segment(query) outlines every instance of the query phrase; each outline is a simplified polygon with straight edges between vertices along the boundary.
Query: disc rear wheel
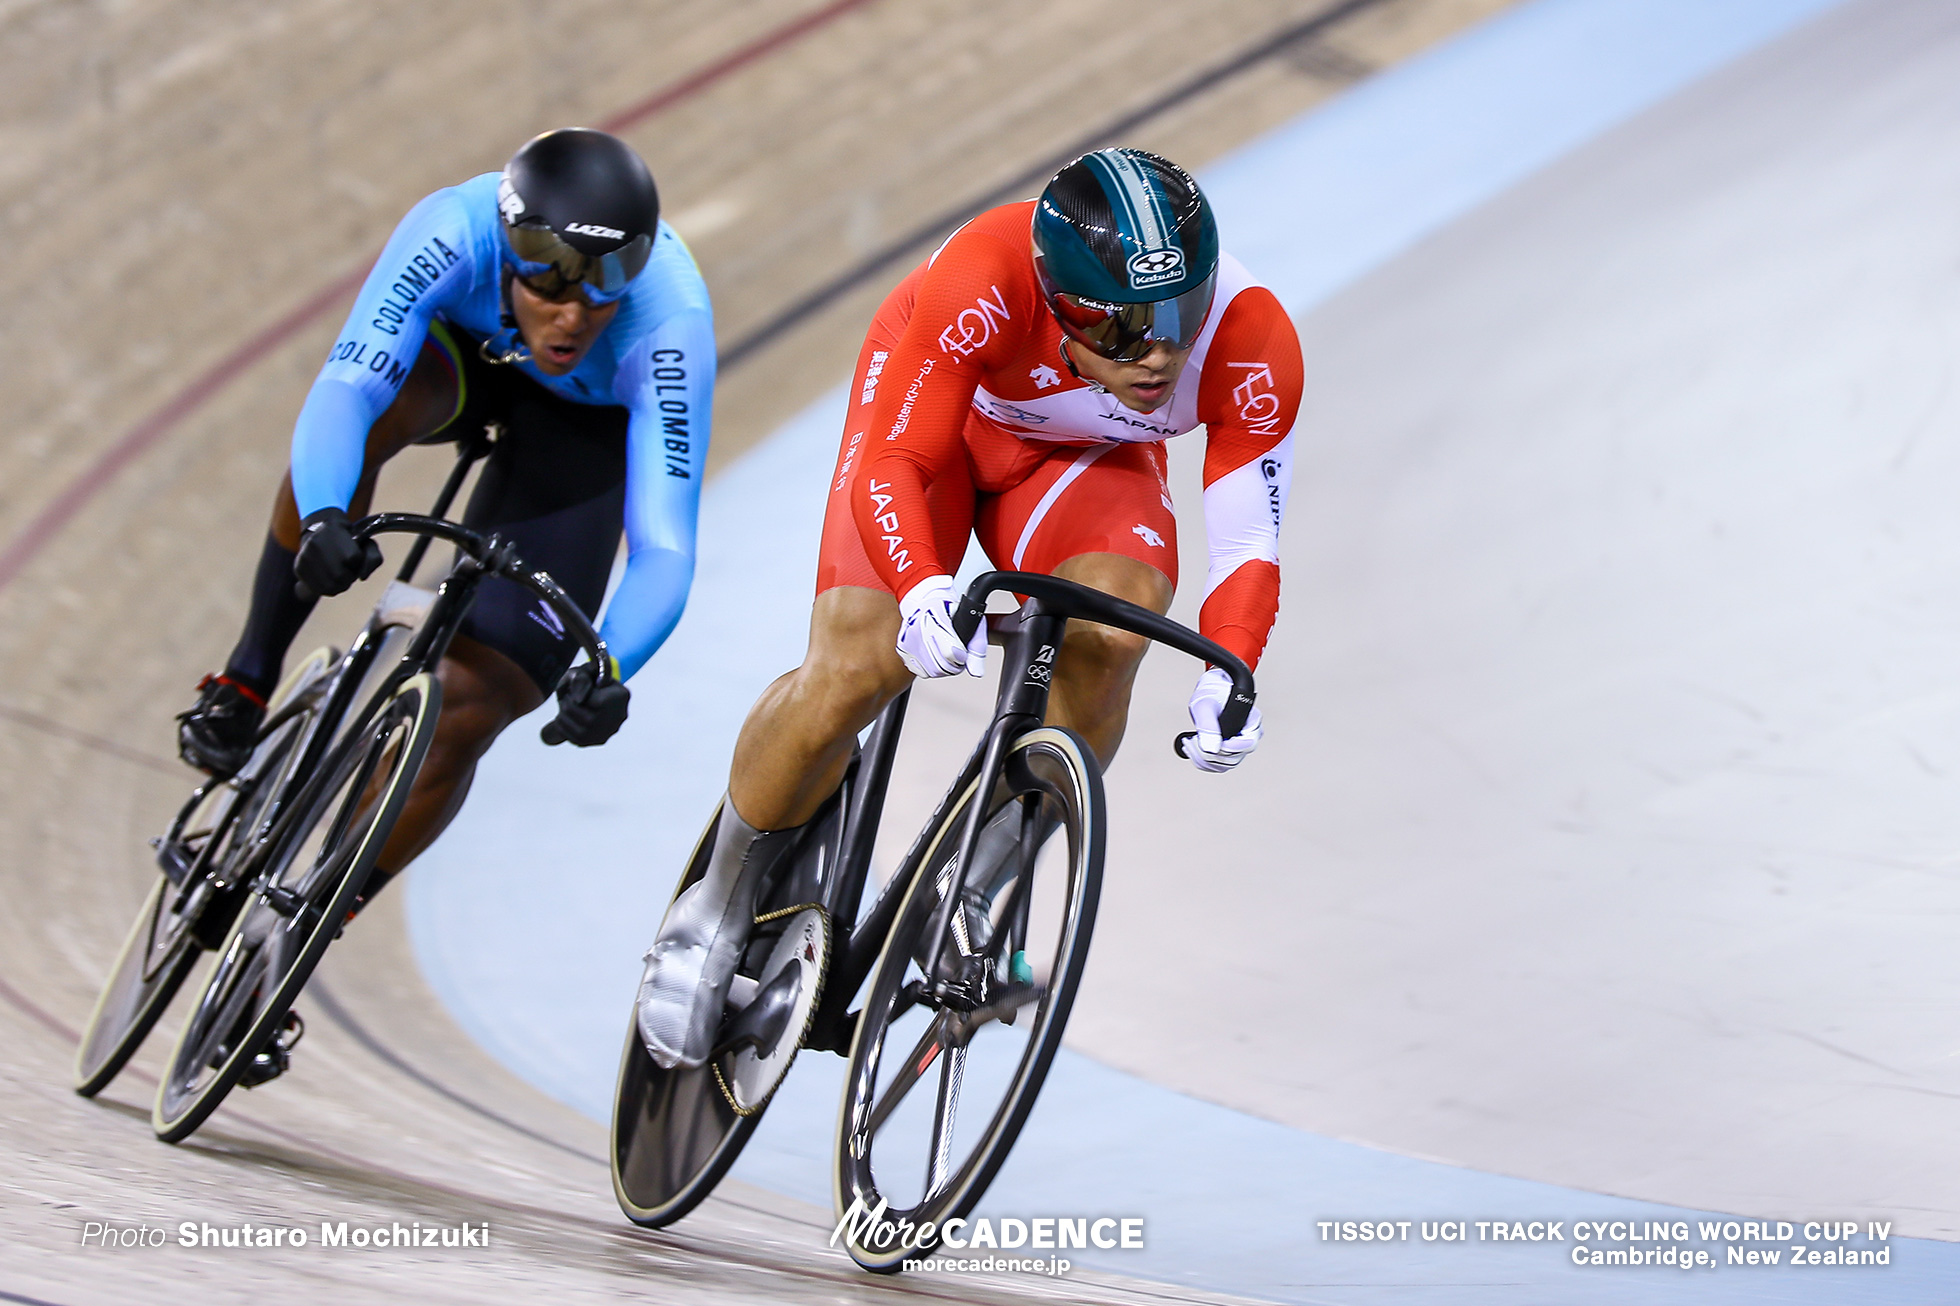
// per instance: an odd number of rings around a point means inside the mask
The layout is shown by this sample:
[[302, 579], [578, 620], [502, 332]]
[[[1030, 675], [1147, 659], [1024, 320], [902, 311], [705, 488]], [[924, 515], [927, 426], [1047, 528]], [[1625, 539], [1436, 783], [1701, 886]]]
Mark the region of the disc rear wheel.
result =
[[[758, 918], [736, 970], [722, 1024], [724, 1042], [747, 1031], [757, 1035], [752, 1043], [719, 1051], [700, 1067], [663, 1068], [647, 1053], [634, 1018], [629, 1022], [616, 1089], [610, 1153], [616, 1199], [629, 1219], [651, 1228], [679, 1221], [704, 1199], [733, 1164], [792, 1063], [820, 996], [830, 953], [830, 923], [823, 910], [813, 904], [834, 861], [844, 800], [834, 796], [769, 872], [758, 898]], [[674, 896], [704, 874], [719, 813], [704, 833]]]

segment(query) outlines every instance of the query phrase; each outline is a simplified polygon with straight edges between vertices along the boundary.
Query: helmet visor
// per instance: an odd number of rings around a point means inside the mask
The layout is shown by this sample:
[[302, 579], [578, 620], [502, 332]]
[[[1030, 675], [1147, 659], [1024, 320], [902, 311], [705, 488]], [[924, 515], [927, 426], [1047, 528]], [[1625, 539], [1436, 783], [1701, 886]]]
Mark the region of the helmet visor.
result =
[[1065, 293], [1056, 288], [1048, 276], [1044, 259], [1036, 258], [1036, 267], [1048, 306], [1066, 335], [1108, 360], [1126, 362], [1142, 359], [1160, 342], [1177, 351], [1191, 348], [1204, 326], [1215, 294], [1216, 270], [1197, 285], [1173, 298], [1145, 303], [1113, 303]]
[[621, 297], [649, 260], [653, 237], [643, 233], [614, 252], [596, 256], [583, 253], [562, 240], [554, 231], [542, 225], [506, 225], [504, 229], [516, 274], [535, 292], [549, 299], [562, 298], [576, 289], [594, 306], [610, 303]]

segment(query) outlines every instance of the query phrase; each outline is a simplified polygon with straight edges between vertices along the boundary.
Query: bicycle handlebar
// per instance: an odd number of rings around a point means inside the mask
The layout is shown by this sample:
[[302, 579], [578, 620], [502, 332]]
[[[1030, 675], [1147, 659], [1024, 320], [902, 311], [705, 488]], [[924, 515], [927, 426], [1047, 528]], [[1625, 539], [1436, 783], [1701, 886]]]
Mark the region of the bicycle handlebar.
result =
[[[493, 534], [488, 536], [441, 518], [405, 513], [380, 513], [365, 517], [349, 526], [355, 538], [367, 538], [384, 533], [403, 533], [446, 540], [457, 545], [488, 573], [519, 584], [537, 594], [563, 621], [569, 634], [586, 650], [597, 666], [595, 685], [614, 683], [613, 663], [605, 643], [585, 614], [547, 572], [527, 566], [509, 542]], [[546, 726], [547, 733], [555, 727], [555, 721]]]
[[[1227, 671], [1232, 680], [1232, 693], [1220, 716], [1220, 733], [1227, 739], [1237, 735], [1243, 728], [1256, 699], [1253, 675], [1242, 659], [1221, 646], [1169, 618], [1109, 594], [1055, 576], [1014, 571], [992, 571], [975, 578], [954, 610], [954, 628], [962, 640], [969, 640], [985, 618], [987, 597], [998, 591], [1020, 593], [1041, 601], [1047, 611], [1070, 617], [1079, 617], [1128, 631], [1180, 650]], [[1183, 743], [1196, 732], [1187, 732], [1178, 736], [1173, 747], [1183, 756]]]

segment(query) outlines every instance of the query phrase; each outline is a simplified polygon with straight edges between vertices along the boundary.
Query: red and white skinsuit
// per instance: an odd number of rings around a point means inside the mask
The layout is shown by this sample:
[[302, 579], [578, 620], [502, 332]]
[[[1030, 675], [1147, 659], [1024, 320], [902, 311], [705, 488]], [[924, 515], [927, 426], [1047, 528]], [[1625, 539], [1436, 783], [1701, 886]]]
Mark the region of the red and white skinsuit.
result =
[[996, 208], [970, 222], [894, 289], [878, 311], [861, 352], [824, 526], [817, 590], [856, 584], [902, 596], [921, 581], [955, 571], [972, 529], [996, 567], [1046, 573], [1076, 554], [1107, 552], [1133, 557], [1178, 580], [1176, 523], [1166, 481], [1165, 439], [1205, 425], [1204, 503], [1209, 565], [1200, 631], [1256, 666], [1278, 610], [1278, 541], [1290, 481], [1294, 423], [1302, 390], [1302, 361], [1295, 329], [1276, 299], [1228, 255], [1221, 256], [1212, 310], [1169, 400], [1152, 414], [1139, 414], [1070, 372], [1060, 352], [1062, 332], [1043, 301], [1031, 260], [1032, 200]]

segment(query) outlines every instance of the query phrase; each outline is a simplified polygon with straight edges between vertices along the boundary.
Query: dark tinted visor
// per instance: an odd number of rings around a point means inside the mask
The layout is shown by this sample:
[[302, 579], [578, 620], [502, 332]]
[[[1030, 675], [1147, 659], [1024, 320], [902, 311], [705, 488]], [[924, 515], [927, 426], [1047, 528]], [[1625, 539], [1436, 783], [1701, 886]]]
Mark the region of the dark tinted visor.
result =
[[530, 225], [504, 226], [517, 275], [535, 292], [549, 299], [561, 298], [577, 289], [595, 306], [616, 301], [644, 268], [650, 257], [652, 237], [644, 233], [614, 252], [595, 257], [575, 249], [547, 227]]
[[1035, 262], [1047, 303], [1066, 335], [1108, 359], [1127, 362], [1142, 359], [1160, 341], [1179, 351], [1191, 348], [1204, 326], [1215, 293], [1216, 271], [1198, 285], [1171, 299], [1137, 304], [1111, 303], [1059, 292], [1048, 278], [1043, 259]]

